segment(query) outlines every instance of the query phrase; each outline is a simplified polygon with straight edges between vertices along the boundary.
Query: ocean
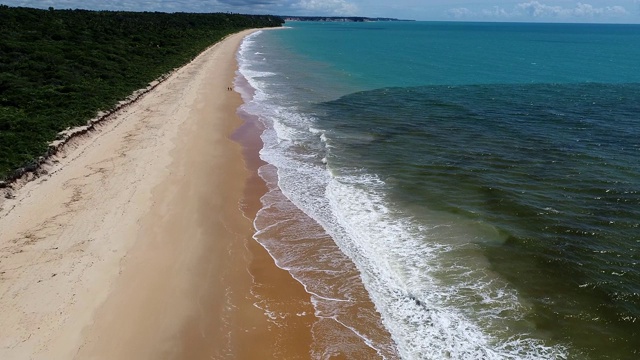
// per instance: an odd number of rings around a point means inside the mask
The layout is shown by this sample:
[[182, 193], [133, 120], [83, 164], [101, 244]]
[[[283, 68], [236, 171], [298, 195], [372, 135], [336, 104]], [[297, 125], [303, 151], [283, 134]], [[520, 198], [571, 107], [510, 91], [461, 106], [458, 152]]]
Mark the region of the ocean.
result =
[[[245, 39], [238, 55], [240, 68], [236, 84], [245, 101], [239, 114], [261, 125], [263, 146], [259, 155], [265, 163], [258, 171], [269, 187], [255, 221], [255, 239], [267, 249], [278, 266], [290, 272], [309, 292], [318, 318], [313, 327], [312, 359], [357, 358], [363, 348], [387, 359], [638, 359], [640, 350], [640, 25], [408, 22], [336, 23], [289, 22], [283, 30], [257, 32]], [[269, 304], [257, 304], [269, 314]]]

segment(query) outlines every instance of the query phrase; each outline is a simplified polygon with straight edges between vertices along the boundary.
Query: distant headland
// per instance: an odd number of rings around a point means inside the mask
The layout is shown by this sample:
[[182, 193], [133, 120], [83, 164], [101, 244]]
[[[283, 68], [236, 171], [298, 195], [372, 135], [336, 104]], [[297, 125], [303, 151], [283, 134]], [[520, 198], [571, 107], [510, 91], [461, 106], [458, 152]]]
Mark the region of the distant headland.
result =
[[393, 18], [386, 18], [352, 17], [336, 17], [314, 16], [282, 16], [280, 17], [286, 21], [307, 21], [330, 22], [371, 22], [394, 21], [415, 21], [413, 20], [405, 20]]

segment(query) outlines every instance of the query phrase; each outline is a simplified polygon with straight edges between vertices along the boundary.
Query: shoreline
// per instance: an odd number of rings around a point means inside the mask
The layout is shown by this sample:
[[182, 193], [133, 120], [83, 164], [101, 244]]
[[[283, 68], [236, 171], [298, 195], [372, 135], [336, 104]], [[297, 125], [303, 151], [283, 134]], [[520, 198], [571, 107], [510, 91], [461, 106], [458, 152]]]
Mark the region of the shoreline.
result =
[[66, 151], [54, 172], [24, 185], [10, 201], [11, 211], [2, 210], [0, 217], [0, 309], [3, 315], [0, 325], [5, 330], [0, 336], [0, 358], [94, 359], [183, 358], [251, 358], [308, 357], [311, 338], [309, 330], [312, 314], [292, 318], [291, 327], [280, 328], [255, 305], [258, 290], [309, 305], [309, 295], [287, 272], [278, 268], [270, 257], [253, 238], [253, 223], [238, 209], [243, 200], [246, 212], [256, 211], [259, 185], [251, 179], [240, 145], [228, 138], [242, 122], [235, 111], [241, 103], [240, 94], [225, 89], [233, 83], [237, 64], [235, 56], [242, 39], [254, 30], [247, 30], [230, 36], [209, 48], [107, 123], [96, 133]]
[[[245, 155], [256, 182], [266, 191], [260, 199], [259, 212], [251, 214], [257, 231], [253, 237], [256, 243], [267, 252], [275, 264], [303, 287], [312, 304], [310, 353], [313, 358], [331, 359], [376, 358], [398, 359], [392, 339], [361, 280], [360, 274], [352, 260], [345, 255], [324, 228], [290, 199], [280, 187], [280, 171], [284, 172], [286, 178], [288, 164], [282, 169], [275, 164], [267, 162], [273, 160], [271, 151], [279, 146], [274, 143], [274, 128], [269, 125], [278, 121], [269, 116], [280, 111], [270, 108], [273, 104], [261, 97], [254, 98], [255, 94], [265, 90], [258, 81], [255, 89], [252, 76], [261, 73], [260, 67], [254, 68], [260, 57], [254, 59], [251, 54], [259, 54], [261, 45], [252, 46], [252, 40], [241, 49], [238, 56], [241, 67], [235, 86], [242, 94], [247, 106], [242, 106], [238, 113], [245, 121], [242, 127], [254, 127], [244, 132], [254, 132], [255, 141], [249, 141], [249, 152]], [[288, 320], [310, 313], [294, 301], [265, 301], [264, 309], [285, 327], [292, 327]], [[262, 161], [263, 150], [266, 158], [272, 160]]]

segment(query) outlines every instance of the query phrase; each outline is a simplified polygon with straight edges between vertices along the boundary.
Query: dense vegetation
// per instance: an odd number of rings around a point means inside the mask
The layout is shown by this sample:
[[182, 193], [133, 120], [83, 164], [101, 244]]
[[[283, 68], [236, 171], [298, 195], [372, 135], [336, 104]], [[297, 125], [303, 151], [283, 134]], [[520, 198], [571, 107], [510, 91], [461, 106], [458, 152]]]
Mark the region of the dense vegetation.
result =
[[101, 110], [108, 110], [137, 89], [141, 88], [168, 71], [185, 63], [209, 46], [231, 33], [248, 28], [280, 26], [284, 20], [273, 16], [257, 16], [230, 14], [99, 12], [80, 10], [43, 10], [24, 8], [12, 8], [0, 4], [0, 180], [7, 178], [15, 169], [29, 165], [46, 152], [48, 143], [54, 139], [59, 131], [71, 126], [83, 125]]

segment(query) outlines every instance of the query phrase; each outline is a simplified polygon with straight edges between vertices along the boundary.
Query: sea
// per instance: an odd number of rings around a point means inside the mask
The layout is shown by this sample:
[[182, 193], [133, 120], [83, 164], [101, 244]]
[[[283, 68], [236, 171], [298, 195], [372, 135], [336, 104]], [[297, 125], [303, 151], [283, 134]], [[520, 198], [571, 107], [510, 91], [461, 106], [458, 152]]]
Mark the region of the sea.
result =
[[235, 84], [246, 101], [238, 113], [259, 124], [262, 142], [260, 175], [269, 187], [255, 221], [255, 240], [268, 250], [278, 266], [290, 272], [308, 291], [316, 313], [311, 359], [360, 358], [364, 349], [383, 359], [640, 359], [640, 25], [430, 22], [287, 22], [284, 29], [256, 32], [245, 39], [238, 53], [239, 69]]

